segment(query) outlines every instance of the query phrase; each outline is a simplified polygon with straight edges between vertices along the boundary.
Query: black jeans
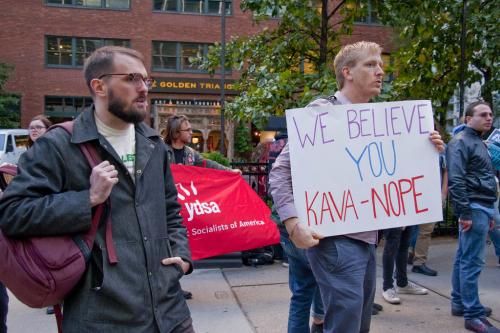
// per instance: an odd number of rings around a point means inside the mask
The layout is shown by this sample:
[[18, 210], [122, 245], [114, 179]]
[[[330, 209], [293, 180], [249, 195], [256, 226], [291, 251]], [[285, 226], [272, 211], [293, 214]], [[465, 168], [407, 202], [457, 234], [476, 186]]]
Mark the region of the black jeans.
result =
[[8, 302], [9, 300], [7, 292], [5, 287], [1, 282], [0, 284], [0, 333], [5, 333], [7, 332], [7, 328], [6, 324], [8, 309]]
[[385, 291], [394, 287], [393, 280], [394, 266], [396, 266], [396, 282], [399, 287], [404, 287], [408, 284], [407, 275], [407, 269], [408, 251], [410, 243], [410, 239], [415, 226], [407, 226], [404, 230], [401, 227], [388, 229], [384, 230], [385, 244], [383, 254], [383, 290]]

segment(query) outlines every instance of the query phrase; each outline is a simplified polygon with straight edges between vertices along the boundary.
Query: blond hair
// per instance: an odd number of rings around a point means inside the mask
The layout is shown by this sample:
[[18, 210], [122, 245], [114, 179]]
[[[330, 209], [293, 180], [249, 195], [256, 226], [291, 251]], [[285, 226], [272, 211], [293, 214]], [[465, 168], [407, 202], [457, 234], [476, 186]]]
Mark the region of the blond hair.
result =
[[381, 54], [382, 50], [379, 44], [373, 42], [362, 41], [350, 44], [343, 46], [336, 56], [334, 60], [334, 68], [337, 82], [340, 90], [344, 85], [345, 79], [343, 75], [342, 69], [345, 67], [354, 67], [361, 58], [363, 54], [368, 53], [374, 53]]

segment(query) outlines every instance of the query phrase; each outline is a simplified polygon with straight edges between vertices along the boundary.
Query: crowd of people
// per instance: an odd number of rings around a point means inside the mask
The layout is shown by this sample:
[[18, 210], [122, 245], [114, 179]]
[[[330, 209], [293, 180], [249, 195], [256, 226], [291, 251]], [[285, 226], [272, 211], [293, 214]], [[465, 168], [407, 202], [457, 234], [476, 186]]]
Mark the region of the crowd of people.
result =
[[[107, 46], [94, 51], [85, 61], [84, 77], [94, 104], [74, 121], [74, 130], [71, 135], [58, 127], [47, 132], [50, 122], [43, 116], [35, 117], [30, 124], [30, 148], [21, 157], [18, 164], [20, 172], [8, 186], [0, 201], [0, 226], [4, 235], [16, 237], [44, 236], [85, 232], [90, 226], [93, 207], [108, 201], [113, 229], [113, 239], [119, 264], [109, 263], [104, 228], [98, 232], [87, 269], [80, 282], [64, 301], [63, 329], [65, 333], [89, 331], [194, 333], [191, 316], [185, 299], [192, 296], [181, 289], [180, 278], [193, 270], [185, 227], [182, 223], [176, 190], [170, 169], [171, 162], [239, 172], [206, 159], [186, 144], [191, 142], [192, 129], [187, 116], [175, 115], [168, 120], [164, 139], [142, 122], [147, 114], [147, 96], [151, 83], [141, 54], [133, 49]], [[288, 321], [288, 333], [347, 333], [370, 332], [371, 316], [381, 310], [383, 306], [374, 303], [376, 288], [375, 248], [379, 245], [380, 235], [384, 237], [382, 297], [390, 304], [401, 304], [400, 294], [424, 295], [428, 291], [407, 279], [407, 262], [413, 263], [412, 272], [433, 276], [439, 273], [426, 265], [433, 223], [328, 237], [312, 231], [298, 219], [293, 197], [289, 147], [284, 139], [276, 150], [269, 181], [283, 248], [289, 263], [289, 284], [291, 292]], [[456, 316], [464, 316], [464, 327], [475, 332], [500, 332], [486, 319], [493, 311], [480, 303], [478, 289], [478, 278], [484, 263], [484, 250], [488, 232], [500, 258], [499, 229], [494, 227], [499, 221], [495, 170], [481, 135], [491, 129], [493, 118], [491, 108], [485, 101], [468, 105], [465, 116], [466, 125], [451, 141], [446, 149], [440, 134], [434, 130], [428, 137], [439, 153], [443, 198], [449, 194], [459, 225], [458, 247], [453, 269], [451, 313]], [[334, 59], [334, 68], [339, 90], [331, 96], [314, 100], [307, 106], [321, 106], [366, 103], [380, 94], [384, 75], [381, 46], [371, 42], [358, 42], [343, 47]], [[94, 143], [104, 161], [92, 169], [88, 166], [77, 145], [86, 142]], [[0, 311], [2, 332], [7, 330], [5, 322], [8, 298], [4, 287], [0, 284]]]

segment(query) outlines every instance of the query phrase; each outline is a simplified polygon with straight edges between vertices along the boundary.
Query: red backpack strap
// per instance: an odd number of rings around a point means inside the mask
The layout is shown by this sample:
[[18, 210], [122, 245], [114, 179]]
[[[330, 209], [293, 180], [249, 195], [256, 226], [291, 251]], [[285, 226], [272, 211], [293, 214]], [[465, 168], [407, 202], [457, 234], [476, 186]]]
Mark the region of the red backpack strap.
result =
[[62, 322], [63, 316], [61, 306], [61, 304], [57, 304], [53, 306], [54, 310], [55, 318], [56, 316], [56, 321], [57, 325], [58, 333], [62, 333]]
[[204, 158], [202, 161], [202, 167], [205, 168], [206, 168], [207, 162]]
[[[118, 261], [112, 236], [111, 217], [111, 213], [109, 213], [106, 222], [106, 231], [105, 235], [106, 241], [106, 247], [108, 254], [108, 262], [112, 265], [116, 264]], [[88, 142], [78, 145], [83, 154], [91, 167], [91, 169], [102, 162], [101, 158], [95, 146]], [[97, 206], [89, 234], [92, 242], [88, 244], [90, 249], [92, 246], [93, 240], [97, 231], [100, 218], [105, 210], [103, 205], [107, 204], [111, 212], [111, 206], [109, 198], [106, 202]], [[69, 121], [57, 124], [50, 127], [49, 130], [58, 127], [62, 128], [71, 135], [73, 134], [74, 121]]]
[[5, 178], [5, 175], [12, 176], [16, 176], [17, 172], [17, 165], [5, 164], [1, 166], [0, 167], [0, 189], [1, 191], [5, 191], [6, 187], [7, 187], [9, 182], [7, 178]]
[[13, 176], [15, 176], [17, 173], [17, 166], [12, 164], [5, 164], [1, 166], [0, 167], [0, 172], [3, 173]]

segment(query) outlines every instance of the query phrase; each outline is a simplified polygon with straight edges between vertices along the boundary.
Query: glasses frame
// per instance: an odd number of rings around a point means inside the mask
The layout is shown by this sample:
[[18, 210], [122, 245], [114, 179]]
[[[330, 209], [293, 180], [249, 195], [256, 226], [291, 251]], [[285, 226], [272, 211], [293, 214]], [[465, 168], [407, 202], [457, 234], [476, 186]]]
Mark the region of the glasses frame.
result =
[[47, 128], [46, 126], [35, 126], [31, 127], [28, 127], [28, 131], [35, 131], [33, 130], [39, 131], [44, 129], [48, 129]]
[[140, 77], [141, 81], [145, 84], [148, 90], [152, 89], [153, 79], [149, 77], [145, 77], [140, 73], [107, 73], [99, 76], [98, 79], [100, 80], [105, 77], [108, 76], [127, 76], [126, 82], [127, 81], [133, 83], [138, 89], [140, 86], [140, 81], [136, 77]]

